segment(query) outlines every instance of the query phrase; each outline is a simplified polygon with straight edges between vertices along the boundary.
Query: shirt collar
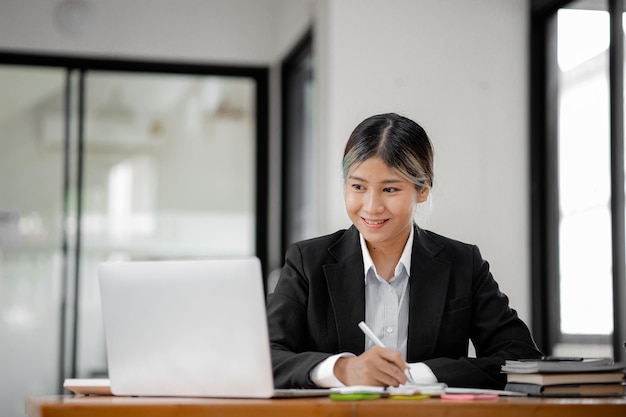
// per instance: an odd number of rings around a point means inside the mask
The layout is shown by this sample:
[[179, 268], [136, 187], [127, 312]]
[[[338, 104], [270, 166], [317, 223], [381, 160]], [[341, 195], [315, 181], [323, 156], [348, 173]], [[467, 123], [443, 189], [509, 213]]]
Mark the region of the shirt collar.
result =
[[[414, 236], [414, 227], [411, 227], [410, 233], [400, 259], [395, 269], [394, 276], [398, 276], [401, 271], [403, 265], [408, 275], [410, 274], [412, 252]], [[364, 267], [364, 275], [366, 281], [367, 279], [367, 274], [370, 269], [376, 270], [362, 233], [359, 233], [360, 243], [362, 252]]]

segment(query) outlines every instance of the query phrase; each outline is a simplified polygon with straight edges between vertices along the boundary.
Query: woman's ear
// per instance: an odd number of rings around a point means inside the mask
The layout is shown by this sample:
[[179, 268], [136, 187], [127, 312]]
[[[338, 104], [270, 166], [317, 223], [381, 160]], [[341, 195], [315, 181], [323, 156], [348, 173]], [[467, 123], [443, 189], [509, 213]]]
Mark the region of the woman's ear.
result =
[[430, 189], [429, 187], [425, 187], [421, 189], [420, 189], [418, 193], [418, 203], [422, 203], [426, 201], [428, 198]]

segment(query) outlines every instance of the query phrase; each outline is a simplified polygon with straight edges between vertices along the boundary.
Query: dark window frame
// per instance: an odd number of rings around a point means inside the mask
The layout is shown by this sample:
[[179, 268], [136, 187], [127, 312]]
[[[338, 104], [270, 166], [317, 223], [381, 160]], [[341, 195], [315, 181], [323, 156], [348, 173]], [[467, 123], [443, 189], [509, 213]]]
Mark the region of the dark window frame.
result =
[[301, 185], [301, 176], [297, 175], [297, 168], [301, 166], [301, 162], [296, 158], [301, 147], [302, 138], [295, 133], [302, 130], [303, 107], [301, 101], [303, 99], [301, 85], [293, 86], [293, 83], [301, 82], [304, 75], [299, 71], [301, 62], [313, 53], [313, 30], [309, 29], [296, 44], [283, 60], [281, 66], [281, 156], [281, 214], [280, 253], [283, 260], [287, 247], [291, 242], [289, 237], [292, 225], [292, 208], [290, 202], [290, 192]]
[[[573, 2], [572, 0], [533, 0], [531, 4], [530, 21], [530, 156], [531, 259], [532, 327], [537, 343], [544, 352], [550, 354], [556, 342], [571, 341], [583, 342], [598, 339], [582, 336], [565, 336], [560, 333], [559, 278], [559, 253], [558, 230], [559, 225], [558, 178], [557, 158], [558, 154], [558, 70], [556, 66], [556, 15], [559, 9]], [[621, 22], [624, 9], [624, 0], [608, 0], [608, 9], [610, 13], [611, 29], [609, 54], [610, 92], [611, 169], [611, 195], [613, 286], [613, 309], [614, 331], [611, 338], [615, 361], [621, 361], [625, 359], [626, 323], [626, 269], [624, 209], [625, 205], [624, 180], [624, 75], [624, 35]]]
[[[255, 254], [260, 258], [264, 278], [267, 266], [268, 252], [268, 218], [269, 160], [269, 68], [259, 66], [232, 66], [113, 58], [25, 53], [0, 50], [0, 65], [7, 65], [57, 68], [66, 70], [64, 105], [66, 109], [64, 136], [63, 189], [63, 212], [66, 217], [69, 209], [67, 194], [69, 189], [71, 164], [69, 159], [70, 149], [70, 130], [69, 109], [72, 105], [70, 87], [72, 74], [78, 71], [79, 92], [77, 106], [79, 114], [83, 112], [84, 90], [83, 85], [86, 71], [101, 71], [211, 76], [238, 77], [252, 78], [256, 84], [255, 110], [256, 114], [256, 153], [255, 224]], [[67, 305], [63, 300], [60, 310], [59, 385], [61, 395], [64, 377], [76, 377], [77, 357], [77, 333], [78, 297], [73, 297], [72, 306]], [[60, 245], [63, 260], [61, 275], [64, 292], [79, 294], [80, 230], [77, 230], [72, 257], [76, 265], [69, 269], [70, 251], [67, 233], [65, 232]], [[81, 188], [84, 144], [82, 120], [82, 115], [79, 119], [77, 140], [78, 152], [76, 163], [78, 192], [77, 201], [77, 226], [81, 225]], [[71, 318], [72, 331], [68, 329], [67, 316]], [[70, 269], [75, 272], [69, 277]], [[73, 312], [68, 316], [69, 308]]]
[[9, 65], [44, 66], [64, 68], [68, 71], [78, 70], [82, 72], [90, 70], [151, 73], [228, 76], [253, 78], [256, 83], [256, 150], [257, 154], [256, 165], [256, 174], [257, 182], [255, 199], [256, 207], [256, 219], [255, 232], [256, 236], [255, 251], [261, 261], [264, 268], [267, 263], [268, 182], [269, 104], [269, 71], [268, 67], [248, 66], [231, 66], [190, 63], [179, 63], [160, 61], [120, 59], [116, 58], [73, 57], [56, 55], [32, 54], [0, 51], [0, 64]]

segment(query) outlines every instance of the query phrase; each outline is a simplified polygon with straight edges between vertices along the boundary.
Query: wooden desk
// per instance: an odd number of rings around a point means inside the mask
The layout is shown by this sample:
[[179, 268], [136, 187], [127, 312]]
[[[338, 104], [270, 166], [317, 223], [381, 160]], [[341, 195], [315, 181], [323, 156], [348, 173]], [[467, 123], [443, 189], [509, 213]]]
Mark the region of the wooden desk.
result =
[[437, 417], [441, 416], [478, 417], [488, 416], [503, 417], [523, 417], [527, 416], [540, 417], [626, 417], [626, 398], [594, 399], [545, 399], [512, 397], [493, 400], [461, 401], [447, 401], [438, 399], [418, 400], [391, 400], [387, 399], [344, 402], [331, 400], [327, 398], [310, 398], [263, 400], [249, 399], [234, 400], [222, 399], [176, 398], [89, 397], [85, 396], [45, 396], [43, 397], [27, 397], [26, 402], [26, 412], [31, 417], [99, 417], [103, 416], [146, 417], [210, 416], [231, 417], [293, 417], [375, 417], [388, 416], [397, 417], [420, 416]]

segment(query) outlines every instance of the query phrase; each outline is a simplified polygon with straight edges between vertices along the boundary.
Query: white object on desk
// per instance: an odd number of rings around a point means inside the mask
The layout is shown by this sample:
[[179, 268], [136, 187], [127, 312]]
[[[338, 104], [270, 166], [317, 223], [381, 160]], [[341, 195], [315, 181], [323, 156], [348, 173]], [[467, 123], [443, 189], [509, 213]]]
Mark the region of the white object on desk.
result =
[[110, 380], [105, 378], [69, 378], [64, 381], [63, 387], [77, 394], [88, 395], [112, 395], [111, 391]]

